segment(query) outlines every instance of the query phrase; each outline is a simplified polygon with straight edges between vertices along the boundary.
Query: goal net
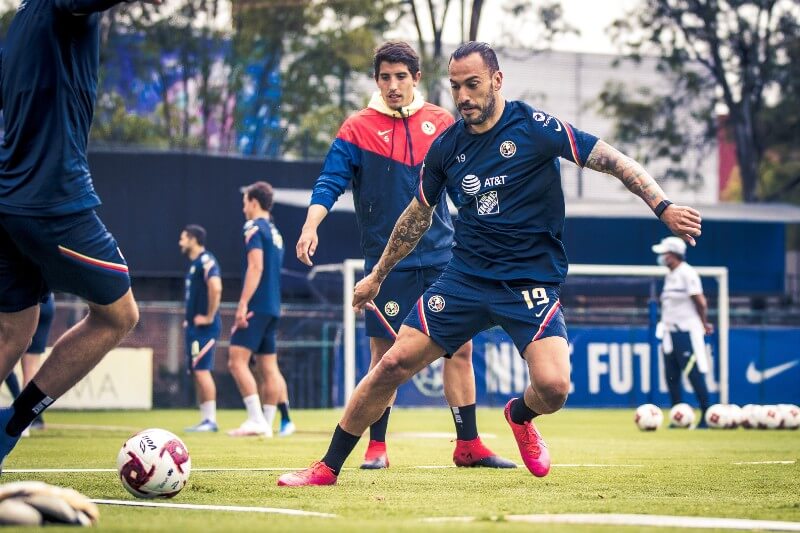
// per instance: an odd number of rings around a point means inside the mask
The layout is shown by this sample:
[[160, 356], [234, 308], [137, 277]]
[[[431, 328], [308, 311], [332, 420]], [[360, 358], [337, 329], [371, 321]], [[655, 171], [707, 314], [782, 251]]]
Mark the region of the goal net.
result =
[[[646, 402], [668, 404], [663, 358], [659, 356], [660, 342], [655, 336], [658, 317], [658, 297], [668, 268], [654, 265], [620, 265], [572, 264], [561, 294], [561, 301], [564, 306], [571, 351], [572, 377], [569, 405], [575, 407], [624, 407]], [[500, 328], [493, 328], [474, 337], [474, 363], [479, 403], [496, 405], [524, 389], [528, 382], [527, 369], [513, 344]], [[728, 272], [726, 267], [694, 267], [703, 280], [704, 291], [709, 302], [709, 318], [715, 325], [715, 333], [705, 339], [711, 363], [706, 379], [713, 400], [729, 403], [729, 311]], [[320, 271], [341, 271], [343, 292], [342, 385], [344, 402], [349, 398], [357, 382], [366, 370], [364, 359], [369, 360], [368, 343], [364, 342], [363, 318], [352, 311], [353, 286], [363, 274], [363, 259], [349, 259], [340, 264], [315, 267]], [[422, 395], [429, 396], [428, 389], [441, 393], [441, 360], [422, 373], [414, 382]], [[690, 385], [684, 377], [685, 400], [694, 400]]]

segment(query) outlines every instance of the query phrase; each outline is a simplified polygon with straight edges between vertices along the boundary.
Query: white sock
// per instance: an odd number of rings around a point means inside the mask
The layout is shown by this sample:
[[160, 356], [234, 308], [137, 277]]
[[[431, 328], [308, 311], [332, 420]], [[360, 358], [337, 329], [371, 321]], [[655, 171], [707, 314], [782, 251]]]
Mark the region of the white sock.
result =
[[207, 401], [203, 402], [199, 405], [202, 420], [207, 420], [211, 422], [216, 423], [216, 401]]
[[268, 426], [272, 428], [277, 408], [277, 405], [271, 405], [263, 404], [263, 414]]
[[265, 424], [264, 416], [260, 406], [260, 399], [257, 393], [243, 398], [249, 420], [261, 424]]

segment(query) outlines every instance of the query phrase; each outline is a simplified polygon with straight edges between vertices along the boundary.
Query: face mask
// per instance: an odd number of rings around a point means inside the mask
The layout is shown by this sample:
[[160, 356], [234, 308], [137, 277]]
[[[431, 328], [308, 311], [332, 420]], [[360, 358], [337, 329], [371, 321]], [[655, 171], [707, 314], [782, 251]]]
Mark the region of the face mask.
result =
[[657, 256], [656, 263], [660, 266], [668, 266], [667, 264], [667, 260], [666, 255], [662, 254]]

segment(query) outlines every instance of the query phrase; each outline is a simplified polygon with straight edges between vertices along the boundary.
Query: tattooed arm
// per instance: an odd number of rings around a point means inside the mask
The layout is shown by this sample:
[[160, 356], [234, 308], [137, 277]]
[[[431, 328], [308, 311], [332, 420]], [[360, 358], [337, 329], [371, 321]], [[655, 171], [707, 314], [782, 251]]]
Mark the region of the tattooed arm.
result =
[[372, 272], [359, 282], [354, 288], [353, 307], [359, 310], [371, 302], [380, 290], [380, 286], [394, 266], [409, 254], [415, 247], [426, 231], [431, 227], [433, 207], [425, 206], [414, 198], [398, 219], [382, 255]]
[[[603, 141], [598, 140], [586, 161], [585, 167], [615, 176], [632, 192], [641, 198], [654, 212], [663, 201], [667, 201], [666, 195], [650, 174], [637, 162]], [[699, 237], [701, 233], [701, 218], [699, 212], [689, 207], [670, 204], [660, 212], [659, 218], [674, 234], [682, 238], [690, 244], [695, 245], [694, 237]]]

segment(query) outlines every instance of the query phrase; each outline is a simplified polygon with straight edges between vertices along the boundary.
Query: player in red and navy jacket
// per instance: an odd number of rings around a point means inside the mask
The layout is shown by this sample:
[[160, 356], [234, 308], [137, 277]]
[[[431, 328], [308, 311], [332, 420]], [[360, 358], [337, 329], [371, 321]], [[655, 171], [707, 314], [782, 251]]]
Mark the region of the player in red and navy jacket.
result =
[[[298, 259], [310, 266], [318, 241], [317, 228], [347, 186], [352, 185], [355, 210], [361, 234], [361, 245], [365, 258], [365, 273], [369, 273], [377, 262], [391, 234], [394, 224], [415, 194], [424, 157], [434, 140], [453, 123], [453, 116], [444, 109], [424, 101], [416, 88], [421, 77], [418, 55], [406, 42], [387, 42], [376, 50], [373, 62], [377, 91], [366, 108], [348, 118], [341, 127], [331, 147], [313, 191], [306, 221], [296, 249]], [[366, 318], [366, 333], [370, 337], [371, 359], [370, 368], [374, 367], [391, 346], [404, 319], [418, 298], [438, 277], [452, 255], [454, 229], [446, 202], [441, 200], [433, 211], [431, 227], [414, 250], [394, 270], [370, 305]], [[483, 445], [478, 435], [475, 416], [475, 383], [471, 360], [471, 340], [453, 350], [443, 369], [444, 393], [452, 412], [457, 432], [457, 443], [453, 458], [457, 466], [482, 466], [498, 468], [514, 468], [515, 464], [497, 456]], [[385, 438], [391, 403], [379, 420], [370, 426], [370, 442], [362, 468], [375, 469], [388, 467]]]

